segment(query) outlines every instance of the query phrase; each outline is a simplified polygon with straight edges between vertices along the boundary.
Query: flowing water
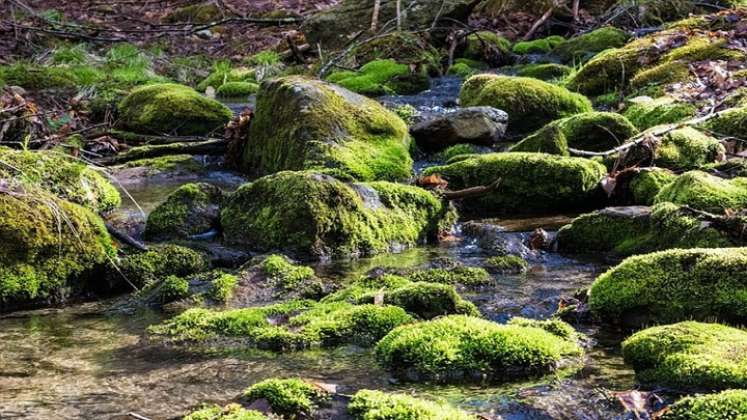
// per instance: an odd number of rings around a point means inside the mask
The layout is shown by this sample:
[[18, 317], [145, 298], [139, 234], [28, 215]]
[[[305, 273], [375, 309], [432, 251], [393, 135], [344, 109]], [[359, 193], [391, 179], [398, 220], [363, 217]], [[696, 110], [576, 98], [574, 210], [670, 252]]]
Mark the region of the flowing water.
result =
[[[439, 397], [470, 410], [507, 419], [599, 419], [622, 418], [623, 413], [603, 390], [627, 390], [634, 386], [633, 373], [623, 362], [618, 350], [621, 336], [607, 331], [583, 330], [591, 337], [584, 368], [570, 377], [555, 377], [529, 382], [484, 386], [444, 386], [398, 383], [377, 365], [369, 349], [351, 347], [280, 354], [266, 352], [195, 348], [171, 348], [147, 340], [146, 327], [165, 318], [160, 312], [144, 309], [131, 313], [110, 312], [113, 301], [79, 304], [70, 307], [11, 314], [0, 317], [0, 419], [94, 419], [127, 418], [131, 411], [155, 420], [178, 417], [203, 402], [226, 403], [254, 382], [270, 377], [295, 376], [338, 385], [338, 391], [349, 395], [362, 388], [409, 391], [415, 394]], [[606, 266], [598, 261], [578, 261], [552, 253], [530, 253], [530, 271], [521, 275], [495, 275], [492, 284], [462, 293], [477, 305], [486, 317], [502, 323], [514, 316], [548, 318], [557, 308], [560, 296], [589, 285]], [[420, 247], [396, 254], [315, 265], [318, 275], [335, 279], [350, 278], [376, 267], [418, 267], [445, 256], [478, 267], [490, 253], [479, 242], [458, 234], [436, 246]], [[139, 206], [126, 202], [112, 217], [142, 232], [142, 211], [149, 212], [186, 179], [166, 178], [126, 185]], [[502, 241], [517, 242], [537, 226], [556, 227], [569, 219], [563, 214], [547, 218], [519, 218], [490, 220]], [[420, 96], [383, 98], [384, 102], [411, 103], [421, 111], [442, 112], [456, 95], [452, 78], [436, 83], [432, 92]], [[187, 180], [211, 182], [229, 190], [237, 187], [244, 179], [223, 171], [210, 171]]]

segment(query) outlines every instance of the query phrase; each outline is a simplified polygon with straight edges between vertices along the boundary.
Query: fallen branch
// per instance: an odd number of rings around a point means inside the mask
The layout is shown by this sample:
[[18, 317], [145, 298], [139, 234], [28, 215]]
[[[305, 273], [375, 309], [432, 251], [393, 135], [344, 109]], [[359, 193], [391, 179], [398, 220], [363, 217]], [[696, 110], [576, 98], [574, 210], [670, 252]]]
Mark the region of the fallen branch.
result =
[[129, 235], [117, 229], [109, 223], [105, 223], [105, 226], [110, 235], [119, 241], [138, 250], [143, 251], [148, 251], [149, 249], [146, 245], [140, 242], [133, 238]]
[[221, 155], [225, 153], [228, 145], [228, 141], [221, 139], [216, 139], [200, 142], [173, 143], [161, 145], [135, 147], [123, 153], [107, 158], [98, 163], [105, 165], [113, 165], [120, 164], [135, 160], [180, 154]]
[[470, 198], [474, 198], [483, 196], [495, 191], [500, 185], [503, 179], [499, 178], [494, 181], [494, 182], [487, 186], [477, 186], [455, 191], [443, 191], [442, 194], [443, 198], [450, 201], [463, 199]]

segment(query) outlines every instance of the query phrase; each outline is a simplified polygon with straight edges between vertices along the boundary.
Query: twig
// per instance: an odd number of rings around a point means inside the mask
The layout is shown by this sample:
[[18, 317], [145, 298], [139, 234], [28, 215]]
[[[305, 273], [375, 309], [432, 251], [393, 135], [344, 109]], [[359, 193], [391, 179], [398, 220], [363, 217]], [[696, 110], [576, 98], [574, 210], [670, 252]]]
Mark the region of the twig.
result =
[[499, 178], [494, 181], [494, 182], [487, 186], [477, 186], [455, 191], [444, 191], [442, 194], [445, 199], [450, 201], [468, 198], [473, 198], [483, 196], [496, 190], [500, 185], [503, 179]]
[[529, 40], [539, 28], [542, 25], [551, 17], [555, 9], [555, 3], [554, 3], [532, 26], [528, 32], [524, 35], [523, 40]]
[[134, 248], [141, 251], [148, 251], [149, 249], [146, 245], [140, 242], [133, 238], [129, 235], [117, 229], [109, 223], [105, 223], [105, 226], [110, 235], [121, 242]]

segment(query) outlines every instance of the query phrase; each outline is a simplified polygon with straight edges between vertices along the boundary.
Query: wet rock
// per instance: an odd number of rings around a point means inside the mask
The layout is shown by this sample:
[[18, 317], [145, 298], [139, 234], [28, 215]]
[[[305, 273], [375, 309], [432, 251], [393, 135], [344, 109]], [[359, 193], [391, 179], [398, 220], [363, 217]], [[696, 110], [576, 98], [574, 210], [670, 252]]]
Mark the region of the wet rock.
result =
[[421, 122], [412, 127], [410, 131], [418, 146], [424, 150], [430, 152], [439, 151], [458, 144], [471, 144], [491, 146], [505, 134], [509, 115], [500, 110], [486, 106], [479, 107], [466, 107], [433, 119]]
[[156, 283], [171, 275], [181, 277], [205, 271], [208, 267], [204, 257], [201, 253], [185, 247], [171, 244], [151, 247], [149, 251], [125, 256], [118, 263], [118, 269], [110, 273], [110, 281], [114, 284], [126, 285], [131, 284], [139, 288], [145, 286]]
[[219, 208], [224, 198], [224, 194], [221, 189], [213, 185], [205, 183], [190, 183], [182, 186], [168, 196], [165, 202], [161, 204], [149, 214], [146, 224], [145, 233], [145, 239], [163, 241], [167, 240], [195, 238], [195, 236], [214, 230], [219, 227]]
[[491, 223], [487, 223], [476, 221], [469, 221], [461, 224], [462, 233], [469, 238], [476, 241], [477, 245], [484, 249], [503, 255], [515, 255], [523, 257], [531, 257], [536, 253], [528, 246], [530, 234], [529, 232], [510, 232], [501, 226]]
[[677, 401], [671, 405], [661, 418], [664, 420], [695, 420], [708, 418], [719, 419], [727, 419], [736, 416], [740, 418], [747, 416], [747, 391], [743, 390], [728, 390], [715, 394], [688, 396]]
[[251, 404], [261, 400], [265, 401], [272, 413], [288, 418], [310, 418], [320, 405], [324, 405], [331, 397], [331, 393], [316, 384], [297, 378], [290, 378], [284, 379], [270, 378], [255, 384], [245, 390], [241, 399]]

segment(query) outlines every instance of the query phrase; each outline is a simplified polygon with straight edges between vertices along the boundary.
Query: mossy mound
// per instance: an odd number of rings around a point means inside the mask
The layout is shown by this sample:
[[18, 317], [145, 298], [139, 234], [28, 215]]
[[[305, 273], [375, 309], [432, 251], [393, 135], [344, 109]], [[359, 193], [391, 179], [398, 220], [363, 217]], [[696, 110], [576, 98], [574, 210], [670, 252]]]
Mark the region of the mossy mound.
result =
[[401, 308], [393, 306], [369, 305], [352, 305], [346, 302], [318, 303], [311, 301], [291, 301], [268, 306], [220, 311], [215, 311], [204, 309], [190, 309], [165, 322], [148, 328], [151, 333], [177, 340], [200, 341], [221, 338], [231, 338], [239, 340], [249, 346], [276, 351], [290, 351], [313, 347], [331, 347], [344, 344], [355, 344], [363, 346], [370, 346], [397, 326], [411, 322], [414, 320]]
[[440, 70], [440, 53], [422, 37], [412, 32], [400, 31], [395, 31], [361, 44], [353, 49], [350, 54], [358, 66], [378, 60], [392, 60], [397, 63], [409, 65], [432, 74], [438, 74]]
[[430, 87], [430, 82], [427, 74], [423, 72], [412, 71], [409, 65], [397, 63], [393, 60], [374, 60], [363, 66], [356, 72], [346, 71], [336, 72], [329, 75], [326, 80], [337, 84], [356, 93], [372, 96], [377, 96], [387, 94], [414, 94], [426, 90]]
[[512, 48], [513, 53], [521, 55], [534, 54], [547, 54], [555, 47], [561, 44], [566, 40], [559, 36], [550, 36], [550, 37], [526, 41], [517, 42]]
[[205, 24], [220, 20], [222, 12], [217, 5], [209, 2], [205, 2], [177, 8], [164, 17], [164, 21], [168, 23], [188, 23]]
[[189, 135], [206, 135], [223, 127], [232, 117], [232, 112], [227, 107], [216, 101], [203, 96], [187, 86], [175, 84], [154, 84], [141, 87], [135, 89], [119, 103], [120, 123], [123, 128], [137, 132], [144, 133]]
[[460, 94], [460, 106], [490, 106], [503, 110], [509, 114], [509, 133], [518, 134], [530, 132], [539, 128], [551, 121], [576, 114], [592, 111], [591, 103], [588, 99], [581, 95], [573, 93], [564, 88], [535, 79], [529, 78], [482, 74], [469, 78], [462, 87]]
[[737, 108], [728, 109], [716, 117], [711, 119], [703, 124], [703, 127], [719, 137], [728, 137], [743, 138], [747, 137], [747, 107], [739, 107]]
[[664, 323], [692, 319], [698, 320], [711, 319], [743, 321], [747, 315], [747, 306], [745, 300], [747, 296], [747, 248], [704, 249], [683, 250], [677, 249], [630, 257], [597, 278], [590, 289], [589, 305], [593, 314], [603, 320], [635, 325], [643, 325], [647, 323]]
[[676, 83], [687, 82], [691, 77], [690, 70], [687, 62], [680, 60], [663, 63], [652, 67], [640, 70], [630, 81], [631, 88], [640, 95], [650, 95], [656, 97], [664, 96], [664, 87]]
[[672, 171], [661, 168], [643, 168], [630, 182], [629, 186], [633, 200], [633, 204], [650, 206], [654, 204], [655, 198], [663, 187], [674, 181], [678, 177]]
[[149, 251], [125, 256], [118, 264], [119, 271], [111, 274], [115, 281], [121, 281], [119, 277], [124, 276], [131, 284], [140, 287], [155, 283], [171, 275], [182, 277], [203, 271], [207, 269], [205, 258], [198, 252], [185, 247], [174, 245], [161, 245], [163, 246], [152, 247]]
[[708, 135], [692, 127], [684, 127], [669, 132], [664, 136], [658, 146], [656, 147], [654, 163], [658, 166], [672, 169], [685, 170], [699, 168], [703, 166], [723, 159], [726, 153], [724, 146], [715, 138]]
[[503, 273], [525, 273], [528, 269], [528, 262], [521, 257], [516, 255], [505, 255], [501, 256], [489, 257], [485, 262], [486, 266], [491, 270]]
[[551, 81], [565, 78], [572, 73], [573, 69], [564, 65], [552, 63], [545, 63], [543, 64], [530, 64], [522, 66], [519, 68], [516, 74], [520, 77], [526, 77], [533, 78], [545, 81]]
[[446, 284], [452, 285], [456, 284], [464, 286], [476, 286], [485, 284], [491, 281], [491, 276], [485, 269], [478, 267], [469, 267], [459, 265], [459, 266], [444, 268], [434, 268], [418, 270], [408, 274], [407, 278], [413, 281], [417, 282], [421, 281], [426, 282]]
[[725, 209], [739, 210], [747, 207], [747, 178], [736, 178], [729, 180], [721, 178], [699, 171], [691, 171], [679, 176], [676, 180], [662, 188], [655, 198], [655, 202], [671, 202], [686, 205], [701, 210], [717, 213], [724, 213]]
[[485, 152], [485, 148], [477, 145], [460, 143], [449, 147], [440, 152], [436, 155], [439, 160], [446, 163], [452, 163], [455, 161]]
[[704, 390], [708, 391], [747, 387], [747, 331], [718, 324], [687, 321], [670, 325], [648, 328], [633, 335], [622, 343], [623, 356], [626, 362], [632, 365], [636, 372], [636, 377], [642, 384], [686, 390]]
[[145, 231], [145, 237], [150, 240], [186, 239], [191, 236], [209, 231], [218, 227], [219, 207], [223, 200], [224, 194], [221, 189], [213, 185], [205, 183], [189, 183], [182, 186], [168, 196], [165, 202], [161, 204], [148, 215]]
[[330, 394], [318, 386], [298, 378], [279, 379], [271, 378], [255, 384], [245, 390], [242, 397], [249, 403], [259, 400], [266, 400], [273, 412], [286, 418], [303, 418], [310, 415], [322, 404], [330, 399]]
[[407, 419], [430, 420], [476, 420], [477, 417], [443, 402], [436, 402], [417, 398], [404, 394], [391, 394], [373, 390], [361, 390], [354, 395], [348, 406], [348, 413], [357, 419], [374, 420], [403, 420]]
[[694, 117], [697, 111], [696, 107], [688, 103], [679, 102], [670, 97], [661, 97], [656, 99], [644, 98], [639, 98], [628, 106], [625, 110], [623, 114], [628, 119], [640, 130], [645, 130], [658, 125], [668, 124], [680, 122]]
[[258, 84], [250, 82], [226, 82], [219, 87], [216, 91], [217, 96], [222, 97], [243, 97], [248, 96], [257, 92], [259, 88]]
[[623, 31], [614, 27], [603, 27], [592, 31], [569, 39], [557, 45], [552, 49], [551, 54], [557, 57], [565, 63], [574, 63], [584, 62], [591, 58], [598, 53], [610, 48], [617, 48], [622, 47], [626, 42], [629, 36]]
[[221, 88], [224, 84], [235, 83], [249, 83], [256, 84], [256, 79], [257, 75], [255, 70], [244, 67], [233, 67], [230, 62], [224, 61], [219, 61], [214, 64], [211, 73], [197, 84], [196, 90], [201, 93], [206, 91], [208, 87], [212, 87], [217, 90]]
[[493, 32], [487, 31], [478, 31], [467, 36], [466, 41], [466, 46], [462, 54], [463, 58], [489, 63], [493, 65], [505, 64], [508, 60], [511, 50], [511, 42], [507, 39]]
[[607, 172], [603, 165], [590, 160], [535, 153], [510, 152], [485, 154], [467, 158], [449, 165], [432, 167], [424, 171], [424, 175], [439, 174], [449, 182], [449, 187], [455, 190], [477, 186], [489, 185], [499, 178], [503, 181], [497, 191], [478, 198], [470, 198], [462, 201], [463, 208], [468, 211], [496, 214], [503, 214], [514, 211], [533, 212], [583, 207], [580, 203], [590, 204], [600, 181]]
[[661, 203], [650, 209], [643, 207], [631, 207], [609, 208], [582, 215], [573, 220], [571, 224], [564, 226], [558, 233], [557, 239], [558, 249], [563, 252], [611, 252], [617, 255], [625, 256], [673, 248], [688, 248], [709, 247], [713, 248], [734, 246], [738, 243], [732, 240], [724, 233], [672, 203]]
[[703, 36], [693, 36], [689, 37], [688, 42], [684, 45], [673, 49], [668, 52], [662, 58], [663, 63], [681, 60], [688, 62], [692, 62], [708, 60], [727, 60], [743, 61], [746, 57], [744, 53], [736, 49], [727, 48], [728, 43], [727, 39], [713, 37], [707, 35]]
[[0, 177], [19, 181], [25, 185], [41, 188], [61, 198], [83, 206], [95, 212], [108, 212], [118, 207], [121, 201], [120, 195], [116, 188], [100, 173], [92, 167], [73, 157], [56, 152], [49, 151], [45, 152], [19, 151], [0, 146]]
[[245, 409], [239, 404], [234, 403], [223, 407], [216, 405], [207, 405], [186, 415], [182, 420], [269, 420], [269, 418], [258, 411]]
[[242, 157], [241, 165], [244, 170], [260, 176], [284, 170], [315, 169], [358, 180], [403, 180], [411, 177], [412, 161], [409, 155], [410, 138], [406, 124], [393, 113], [374, 101], [331, 84], [315, 80], [298, 77], [285, 77], [262, 83], [257, 99], [257, 111], [251, 125], [248, 141]]
[[573, 148], [588, 151], [606, 151], [622, 144], [629, 138], [639, 133], [633, 124], [620, 114], [605, 112], [588, 112], [553, 121], [515, 145], [509, 150], [513, 152], [532, 152], [556, 154], [566, 156], [570, 155], [569, 148]]
[[98, 271], [111, 261], [115, 254], [111, 241], [102, 220], [89, 210], [45, 193], [27, 190], [16, 194], [8, 193], [0, 194], [0, 260], [0, 311], [40, 303], [61, 302], [70, 297], [85, 291], [104, 290], [108, 287], [105, 282], [97, 281]]
[[716, 394], [689, 396], [680, 399], [670, 406], [667, 409], [661, 417], [662, 420], [699, 420], [703, 419], [722, 420], [728, 420], [733, 419], [742, 420], [747, 417], [747, 390], [727, 390]]
[[273, 254], [264, 259], [260, 264], [261, 270], [275, 287], [285, 290], [294, 290], [311, 281], [316, 280], [316, 276], [314, 271], [311, 267], [295, 264], [283, 255]]
[[435, 238], [439, 232], [448, 230], [453, 222], [453, 212], [430, 192], [416, 187], [384, 182], [375, 182], [363, 184], [346, 184], [332, 177], [308, 172], [281, 172], [242, 186], [228, 199], [221, 213], [221, 222], [226, 240], [230, 243], [264, 249], [282, 249], [320, 256], [363, 255], [385, 252], [396, 246], [410, 246]]
[[75, 89], [77, 82], [72, 76], [70, 69], [66, 66], [44, 66], [36, 64], [23, 62], [16, 62], [16, 63], [0, 66], [0, 79], [10, 86], [19, 86], [29, 90], [60, 89]]
[[540, 328], [515, 325], [502, 325], [478, 318], [460, 315], [453, 315], [429, 321], [398, 327], [384, 337], [376, 346], [377, 359], [398, 376], [410, 380], [432, 380], [442, 382], [470, 380], [481, 380], [498, 381], [553, 372], [566, 356], [579, 356], [583, 351], [575, 342], [559, 337]]

